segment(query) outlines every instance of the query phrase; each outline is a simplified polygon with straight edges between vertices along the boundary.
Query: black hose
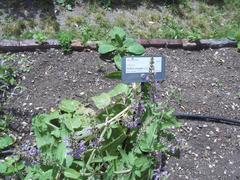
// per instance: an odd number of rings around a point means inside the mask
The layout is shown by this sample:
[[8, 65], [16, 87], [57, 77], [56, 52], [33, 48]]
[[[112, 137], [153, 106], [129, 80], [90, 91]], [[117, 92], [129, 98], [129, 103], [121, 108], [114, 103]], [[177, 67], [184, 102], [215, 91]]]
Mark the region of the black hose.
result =
[[178, 119], [195, 120], [204, 121], [209, 122], [222, 123], [230, 125], [240, 126], [240, 118], [238, 121], [236, 118], [236, 120], [223, 117], [219, 117], [207, 115], [195, 114], [185, 113], [179, 112], [175, 112], [174, 115]]

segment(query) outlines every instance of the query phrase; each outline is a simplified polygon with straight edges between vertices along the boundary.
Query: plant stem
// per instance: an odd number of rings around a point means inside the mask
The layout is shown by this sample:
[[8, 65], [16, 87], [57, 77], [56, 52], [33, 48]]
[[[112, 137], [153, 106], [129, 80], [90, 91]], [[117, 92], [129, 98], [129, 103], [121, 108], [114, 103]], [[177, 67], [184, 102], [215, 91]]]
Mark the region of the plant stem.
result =
[[[102, 141], [105, 134], [107, 130], [109, 124], [113, 122], [120, 117], [126, 112], [130, 109], [131, 106], [130, 105], [127, 107], [122, 111], [115, 116], [111, 119], [109, 120], [110, 121], [106, 120], [104, 129], [103, 130], [100, 136], [99, 140], [100, 142]], [[91, 161], [94, 157], [96, 149], [94, 149], [91, 154], [86, 164], [86, 167], [90, 165], [89, 164], [91, 163]]]

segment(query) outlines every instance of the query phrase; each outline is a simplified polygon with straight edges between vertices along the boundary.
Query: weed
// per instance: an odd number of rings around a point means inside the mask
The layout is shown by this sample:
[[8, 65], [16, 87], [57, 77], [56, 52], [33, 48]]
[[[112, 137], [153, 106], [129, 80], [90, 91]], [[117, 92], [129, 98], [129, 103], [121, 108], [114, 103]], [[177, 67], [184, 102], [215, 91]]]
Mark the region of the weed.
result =
[[14, 119], [13, 116], [5, 114], [4, 115], [4, 111], [3, 113], [0, 106], [0, 128], [1, 132], [3, 132], [8, 131], [9, 123]]
[[33, 39], [34, 39], [39, 43], [41, 44], [42, 43], [47, 40], [47, 36], [43, 33], [41, 32], [37, 32], [33, 34]]
[[134, 39], [126, 37], [126, 32], [122, 29], [118, 27], [114, 27], [108, 34], [109, 38], [107, 42], [103, 41], [99, 43], [99, 45], [98, 52], [101, 54], [105, 54], [112, 53], [113, 57], [113, 59], [117, 67], [117, 68], [121, 70], [121, 60], [123, 55], [129, 54], [140, 55], [144, 53], [144, 47], [136, 42]]
[[63, 31], [59, 33], [58, 34], [58, 39], [62, 48], [65, 53], [67, 53], [71, 51], [71, 41], [73, 40], [74, 36], [71, 32], [67, 31]]
[[5, 97], [7, 92], [12, 86], [16, 85], [16, 73], [14, 69], [8, 65], [6, 65], [1, 62], [0, 67], [0, 95], [2, 100], [4, 96]]

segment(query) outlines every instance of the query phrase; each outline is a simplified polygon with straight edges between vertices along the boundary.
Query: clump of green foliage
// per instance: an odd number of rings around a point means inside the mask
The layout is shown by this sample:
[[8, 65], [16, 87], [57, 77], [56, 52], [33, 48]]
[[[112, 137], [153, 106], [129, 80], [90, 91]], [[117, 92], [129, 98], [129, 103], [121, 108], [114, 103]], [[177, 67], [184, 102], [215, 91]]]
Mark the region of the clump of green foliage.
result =
[[33, 34], [33, 39], [37, 41], [37, 42], [41, 44], [47, 40], [47, 36], [43, 33], [41, 32], [37, 32]]
[[[1, 176], [1, 175], [8, 176], [24, 169], [24, 165], [23, 162], [20, 161], [20, 157], [18, 156], [8, 156], [3, 159], [0, 159], [0, 178]], [[2, 133], [1, 132], [0, 141], [0, 157], [4, 156], [3, 155], [2, 152], [13, 145], [14, 144], [16, 140], [14, 136], [6, 135], [2, 135]]]
[[[165, 170], [161, 161], [161, 156], [179, 156], [178, 151], [174, 146], [174, 136], [169, 129], [180, 126], [171, 111], [164, 109], [162, 105], [154, 100], [152, 91], [147, 94], [143, 95], [141, 91], [140, 84], [135, 84], [131, 87], [124, 84], [118, 84], [114, 89], [108, 92], [92, 97], [93, 102], [99, 110], [97, 112], [85, 106], [77, 100], [64, 100], [60, 103], [59, 108], [48, 114], [41, 114], [35, 117], [32, 122], [32, 126], [37, 145], [27, 148], [27, 153], [20, 153], [25, 155], [21, 159], [28, 159], [29, 166], [23, 170], [23, 163], [11, 160], [10, 164], [7, 156], [0, 166], [0, 172], [8, 175], [19, 171], [26, 172], [26, 179], [66, 179], [64, 178], [75, 179], [150, 179], [160, 177]], [[13, 162], [16, 168], [12, 170]], [[19, 154], [20, 150], [15, 153]]]
[[13, 86], [16, 85], [16, 73], [14, 69], [8, 65], [6, 65], [1, 62], [0, 67], [0, 95], [3, 96], [4, 96], [9, 89]]
[[71, 32], [67, 31], [63, 31], [58, 34], [58, 39], [62, 48], [65, 53], [67, 53], [71, 51], [71, 41], [73, 40], [74, 36]]
[[133, 39], [132, 38], [128, 38], [125, 31], [121, 28], [117, 27], [115, 27], [109, 32], [108, 36], [107, 41], [100, 41], [98, 45], [99, 46], [98, 51], [101, 54], [110, 54], [113, 56], [113, 60], [115, 63], [118, 69], [121, 70], [121, 60], [123, 56], [128, 54], [131, 55], [140, 55], [144, 53], [144, 47], [138, 43]]

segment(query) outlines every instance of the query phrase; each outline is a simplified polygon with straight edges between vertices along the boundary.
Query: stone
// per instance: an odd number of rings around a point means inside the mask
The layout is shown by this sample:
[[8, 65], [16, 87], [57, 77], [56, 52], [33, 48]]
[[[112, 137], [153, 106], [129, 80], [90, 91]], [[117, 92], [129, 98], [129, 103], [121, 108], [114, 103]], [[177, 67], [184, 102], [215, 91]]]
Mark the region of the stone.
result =
[[84, 48], [84, 46], [78, 38], [77, 40], [73, 40], [71, 44], [71, 48], [74, 50], [83, 50]]
[[86, 47], [90, 49], [95, 50], [97, 49], [97, 43], [93, 41], [89, 41], [86, 43]]
[[182, 41], [183, 49], [188, 50], [196, 50], [198, 47], [196, 42], [192, 42], [185, 39], [183, 40]]

